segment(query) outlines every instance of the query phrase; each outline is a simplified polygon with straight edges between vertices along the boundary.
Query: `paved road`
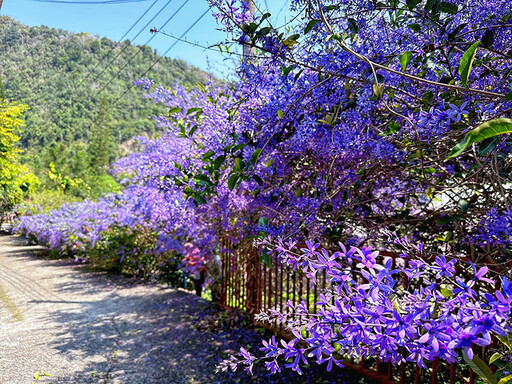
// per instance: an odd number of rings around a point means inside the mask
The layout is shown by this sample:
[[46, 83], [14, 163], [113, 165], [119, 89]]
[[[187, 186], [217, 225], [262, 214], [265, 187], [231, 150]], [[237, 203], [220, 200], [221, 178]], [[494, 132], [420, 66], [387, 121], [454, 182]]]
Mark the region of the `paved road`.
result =
[[[215, 366], [229, 353], [239, 350], [241, 346], [257, 351], [262, 338], [253, 331], [235, 323], [224, 326], [217, 319], [227, 317], [206, 301], [185, 292], [154, 285], [137, 283], [121, 277], [88, 271], [87, 266], [74, 264], [71, 260], [52, 260], [44, 257], [44, 249], [36, 246], [28, 246], [23, 238], [0, 235], [0, 384], [62, 383], [71, 384], [107, 384], [254, 383], [340, 383], [347, 384], [360, 383], [360, 378], [346, 371], [325, 377], [321, 367], [302, 377], [288, 370], [278, 375], [269, 375], [260, 363], [252, 376], [244, 373], [215, 373]], [[203, 324], [214, 323], [213, 327], [196, 327], [201, 320]], [[37, 372], [41, 379], [33, 379]], [[47, 378], [42, 372], [50, 374]]]
[[[140, 360], [144, 360], [144, 351], [141, 351], [150, 325], [145, 317], [155, 308], [155, 303], [161, 303], [170, 290], [155, 286], [137, 284], [127, 285], [123, 279], [90, 272], [83, 266], [77, 265], [68, 260], [49, 260], [33, 255], [42, 248], [24, 246], [24, 239], [8, 236], [0, 236], [0, 383], [31, 383], [36, 372], [44, 372], [52, 375], [38, 382], [54, 381], [75, 383], [98, 382], [136, 382]], [[130, 353], [135, 344], [140, 354], [136, 356]], [[163, 371], [166, 367], [150, 367], [154, 371]], [[172, 294], [186, 294], [173, 291]]]

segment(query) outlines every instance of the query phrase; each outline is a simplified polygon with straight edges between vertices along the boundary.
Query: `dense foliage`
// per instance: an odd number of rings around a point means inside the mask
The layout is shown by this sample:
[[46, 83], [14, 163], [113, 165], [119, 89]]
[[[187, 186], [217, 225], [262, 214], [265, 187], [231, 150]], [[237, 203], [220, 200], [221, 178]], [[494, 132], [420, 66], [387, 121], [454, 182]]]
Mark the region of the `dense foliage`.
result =
[[11, 211], [14, 206], [19, 203], [38, 187], [40, 183], [38, 179], [32, 174], [28, 173], [25, 167], [20, 164], [20, 155], [21, 151], [15, 146], [20, 139], [19, 135], [24, 124], [23, 115], [28, 108], [27, 106], [1, 98], [0, 92], [0, 224], [3, 220], [4, 213]]
[[[299, 16], [282, 30], [270, 24], [268, 14], [251, 15], [247, 2], [211, 1], [221, 25], [237, 40], [256, 49], [254, 55], [241, 63], [239, 81], [226, 85], [213, 84], [187, 92], [182, 88], [168, 88], [145, 78], [136, 82], [155, 102], [165, 105], [168, 111], [155, 119], [168, 132], [157, 140], [141, 140], [141, 151], [121, 160], [116, 166], [127, 187], [122, 193], [95, 204], [118, 198], [131, 214], [124, 216], [105, 210], [104, 217], [123, 217], [156, 232], [159, 252], [183, 251], [183, 243], [191, 242], [207, 256], [215, 252], [221, 236], [293, 239], [308, 244], [302, 251], [278, 239], [279, 258], [311, 276], [325, 269], [333, 285], [324, 293], [322, 316], [310, 313], [301, 305], [291, 308], [301, 320], [277, 314], [298, 339], [279, 347], [273, 340], [264, 346], [271, 370], [278, 370], [274, 357], [282, 354], [294, 370], [309, 358], [337, 363], [334, 351], [360, 356], [378, 353], [383, 360], [401, 364], [404, 347], [410, 361], [441, 359], [460, 362], [459, 353], [474, 363], [470, 344], [489, 345], [491, 334], [503, 337], [510, 332], [510, 280], [486, 277], [488, 265], [505, 275], [512, 248], [512, 223], [510, 199], [512, 85], [509, 78], [512, 71], [512, 4], [507, 0], [473, 3], [462, 1], [361, 1], [294, 0], [291, 9]], [[59, 219], [65, 209], [47, 216], [24, 219], [18, 229], [34, 234], [51, 245], [52, 237], [67, 245], [78, 232], [88, 241], [85, 253], [95, 248], [94, 238], [105, 239], [107, 227], [85, 233], [76, 231], [81, 222], [72, 214]], [[407, 237], [418, 246], [404, 256], [410, 265], [377, 264], [371, 249], [397, 249], [392, 236]], [[268, 262], [274, 244], [267, 239], [262, 257]], [[402, 289], [397, 282], [404, 273], [411, 281]], [[255, 358], [242, 351], [242, 361], [251, 366]], [[91, 208], [76, 206], [94, 218]], [[339, 252], [337, 243], [349, 245]], [[460, 276], [455, 277], [455, 265], [459, 266]], [[492, 289], [499, 282], [503, 290]], [[53, 216], [55, 225], [46, 225]], [[308, 348], [297, 347], [301, 340]]]

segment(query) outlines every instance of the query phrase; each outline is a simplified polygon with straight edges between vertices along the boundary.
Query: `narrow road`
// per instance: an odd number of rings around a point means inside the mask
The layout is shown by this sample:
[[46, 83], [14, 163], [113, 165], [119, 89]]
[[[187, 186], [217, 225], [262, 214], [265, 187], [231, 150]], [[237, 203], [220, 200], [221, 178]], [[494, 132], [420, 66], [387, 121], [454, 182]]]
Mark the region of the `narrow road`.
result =
[[287, 370], [277, 375], [270, 375], [260, 363], [251, 375], [244, 372], [228, 373], [215, 373], [215, 367], [223, 358], [243, 347], [257, 351], [262, 337], [244, 325], [243, 318], [235, 312], [226, 314], [204, 300], [185, 292], [165, 287], [137, 282], [118, 276], [89, 271], [85, 265], [77, 265], [71, 260], [52, 260], [44, 257], [44, 247], [28, 246], [25, 239], [13, 236], [0, 235], [0, 384], [62, 383], [73, 384], [109, 384], [252, 383], [341, 383], [346, 384], [363, 383], [358, 376], [344, 370], [324, 377], [324, 367], [318, 367], [301, 376]]
[[[31, 383], [37, 371], [41, 377], [40, 382], [53, 381], [75, 383], [101, 382], [118, 383], [152, 382], [149, 378], [166, 371], [167, 367], [151, 367], [151, 372], [140, 373], [140, 360], [148, 360], [151, 349], [144, 340], [153, 323], [143, 316], [155, 310], [155, 304], [163, 302], [170, 290], [155, 286], [135, 284], [127, 285], [124, 279], [88, 272], [84, 266], [74, 264], [69, 260], [49, 260], [33, 255], [43, 248], [24, 246], [26, 240], [11, 236], [0, 236], [0, 382], [9, 384], [20, 383]], [[172, 291], [174, 295], [185, 294]], [[46, 377], [42, 372], [52, 375]]]

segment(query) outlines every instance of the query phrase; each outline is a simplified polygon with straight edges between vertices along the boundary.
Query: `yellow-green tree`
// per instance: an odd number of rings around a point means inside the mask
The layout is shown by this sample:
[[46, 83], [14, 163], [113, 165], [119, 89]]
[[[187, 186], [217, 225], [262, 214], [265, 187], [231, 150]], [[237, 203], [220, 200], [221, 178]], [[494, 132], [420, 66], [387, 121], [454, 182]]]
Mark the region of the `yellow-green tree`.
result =
[[6, 99], [0, 99], [0, 214], [11, 208], [22, 200], [26, 192], [31, 189], [26, 183], [33, 178], [26, 178], [27, 173], [25, 167], [19, 163], [19, 159], [20, 151], [16, 145], [20, 138], [18, 135], [24, 124], [23, 114], [28, 110], [28, 106], [14, 102], [11, 102]]

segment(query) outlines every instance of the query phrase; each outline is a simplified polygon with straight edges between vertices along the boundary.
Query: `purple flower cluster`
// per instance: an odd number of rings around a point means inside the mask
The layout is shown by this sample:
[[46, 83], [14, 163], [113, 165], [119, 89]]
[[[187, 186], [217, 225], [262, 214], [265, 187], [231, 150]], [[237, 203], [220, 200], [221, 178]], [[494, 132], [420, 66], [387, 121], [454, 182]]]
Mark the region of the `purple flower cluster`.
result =
[[465, 241], [482, 246], [490, 245], [494, 247], [510, 247], [512, 244], [512, 207], [500, 213], [496, 208], [491, 208], [481, 219], [479, 224], [474, 234], [468, 236]]
[[315, 312], [303, 302], [295, 305], [291, 302], [279, 312], [275, 310], [259, 315], [262, 320], [279, 320], [295, 337], [289, 342], [277, 342], [273, 337], [260, 348], [264, 355], [256, 357], [244, 351], [224, 362], [220, 369], [235, 369], [242, 364], [249, 372], [256, 361], [263, 360], [269, 370], [277, 373], [282, 365], [301, 373], [301, 366], [314, 362], [320, 364], [327, 363], [327, 371], [335, 364], [343, 367], [343, 356], [362, 357], [375, 357], [397, 364], [414, 362], [425, 368], [425, 362], [439, 358], [450, 363], [459, 361], [459, 353], [462, 349], [472, 360], [474, 345], [490, 346], [492, 335], [504, 336], [511, 332], [510, 317], [512, 298], [512, 285], [506, 277], [501, 278], [502, 290], [494, 290], [495, 281], [486, 277], [488, 270], [486, 266], [480, 268], [440, 256], [430, 263], [422, 258], [410, 258], [406, 255], [401, 259], [382, 258], [382, 262], [377, 262], [378, 253], [368, 248], [345, 248], [341, 243], [339, 252], [328, 252], [317, 243], [306, 242], [306, 247], [299, 249], [296, 243], [278, 239], [275, 248], [281, 261], [295, 269], [299, 269], [315, 282], [315, 275], [325, 273], [330, 284], [320, 296]]

